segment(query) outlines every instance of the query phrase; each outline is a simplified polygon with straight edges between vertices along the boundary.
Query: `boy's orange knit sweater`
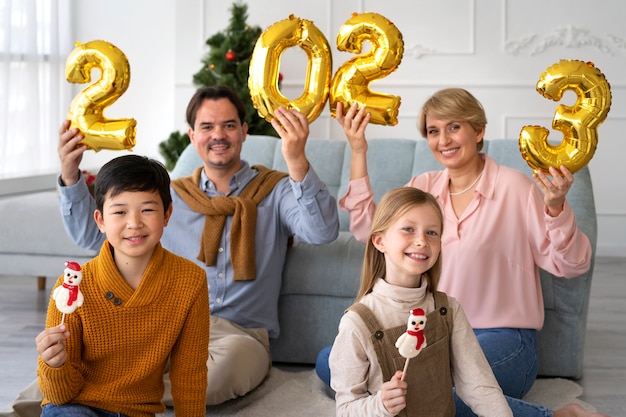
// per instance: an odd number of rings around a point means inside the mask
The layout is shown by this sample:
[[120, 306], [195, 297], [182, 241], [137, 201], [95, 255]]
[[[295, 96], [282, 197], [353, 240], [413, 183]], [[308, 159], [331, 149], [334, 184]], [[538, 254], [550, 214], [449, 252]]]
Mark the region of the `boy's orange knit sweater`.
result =
[[[119, 273], [113, 259], [110, 245], [105, 241], [98, 256], [82, 266], [83, 278], [79, 287], [84, 296], [84, 304], [73, 313], [66, 316], [65, 322], [70, 335], [67, 341], [68, 362], [58, 368], [51, 368], [39, 358], [38, 378], [45, 404], [51, 402], [55, 404], [78, 403], [134, 417], [153, 416], [166, 410], [161, 401], [164, 389], [163, 375], [168, 359], [172, 362], [170, 374], [175, 411], [178, 417], [205, 417], [206, 407], [207, 368], [209, 333], [209, 306], [207, 282], [204, 270], [192, 262], [169, 252], [157, 245], [138, 288], [134, 291]], [[47, 327], [60, 325], [62, 315], [51, 298], [48, 309]], [[63, 284], [62, 275], [54, 287]]]

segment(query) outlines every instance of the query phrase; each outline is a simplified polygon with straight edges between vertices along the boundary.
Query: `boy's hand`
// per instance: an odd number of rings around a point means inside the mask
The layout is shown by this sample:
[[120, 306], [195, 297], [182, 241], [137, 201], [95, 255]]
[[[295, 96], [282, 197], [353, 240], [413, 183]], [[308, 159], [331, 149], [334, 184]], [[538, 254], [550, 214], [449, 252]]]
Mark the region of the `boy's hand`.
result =
[[384, 406], [390, 414], [396, 415], [406, 407], [406, 394], [408, 386], [406, 382], [401, 380], [402, 375], [402, 371], [397, 371], [391, 379], [390, 381], [383, 383], [381, 396]]
[[36, 336], [35, 340], [38, 354], [47, 365], [53, 368], [61, 367], [67, 360], [66, 344], [65, 342], [69, 335], [65, 325], [59, 325], [59, 326], [48, 328], [44, 330]]

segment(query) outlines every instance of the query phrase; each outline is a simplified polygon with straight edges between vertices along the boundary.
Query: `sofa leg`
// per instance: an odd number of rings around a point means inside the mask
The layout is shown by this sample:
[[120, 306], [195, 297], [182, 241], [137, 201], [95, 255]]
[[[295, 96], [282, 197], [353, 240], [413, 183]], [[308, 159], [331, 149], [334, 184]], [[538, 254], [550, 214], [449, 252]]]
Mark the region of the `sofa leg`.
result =
[[37, 286], [38, 290], [42, 291], [45, 290], [46, 286], [46, 277], [44, 276], [38, 276], [37, 279]]

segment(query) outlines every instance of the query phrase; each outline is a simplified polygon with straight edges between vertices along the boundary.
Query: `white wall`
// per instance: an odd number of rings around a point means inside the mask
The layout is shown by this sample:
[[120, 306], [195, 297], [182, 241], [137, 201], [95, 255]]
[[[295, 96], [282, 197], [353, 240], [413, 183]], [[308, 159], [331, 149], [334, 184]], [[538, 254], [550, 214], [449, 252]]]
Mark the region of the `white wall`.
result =
[[[624, 160], [622, 133], [626, 128], [626, 87], [624, 70], [626, 66], [626, 29], [623, 25], [626, 5], [622, 0], [529, 0], [522, 2], [511, 0], [338, 0], [304, 1], [282, 0], [249, 0], [249, 23], [264, 28], [291, 15], [310, 20], [325, 34], [333, 51], [333, 70], [353, 56], [335, 49], [336, 35], [341, 24], [355, 12], [375, 11], [390, 19], [403, 34], [405, 54], [397, 71], [375, 84], [375, 90], [402, 96], [397, 126], [370, 126], [369, 137], [394, 137], [419, 138], [414, 122], [421, 103], [438, 88], [458, 86], [471, 90], [485, 105], [489, 121], [487, 138], [517, 138], [523, 125], [541, 125], [549, 128], [557, 103], [545, 99], [535, 91], [535, 84], [543, 70], [562, 59], [576, 59], [594, 62], [610, 82], [613, 100], [609, 116], [599, 129], [599, 144], [591, 165], [599, 227], [598, 254], [623, 256], [626, 251], [626, 188], [618, 172]], [[76, 0], [77, 20], [76, 28], [77, 40], [106, 39], [125, 51], [131, 65], [131, 81], [129, 89], [110, 109], [107, 115], [117, 117], [134, 117], [138, 120], [136, 152], [159, 158], [157, 145], [175, 130], [185, 130], [184, 113], [187, 101], [193, 92], [192, 75], [199, 70], [205, 50], [205, 39], [228, 26], [231, 3], [220, 0], [161, 0], [86, 2]], [[286, 96], [296, 98], [301, 94], [305, 73], [304, 54], [297, 50], [288, 50], [282, 58], [283, 91]], [[312, 136], [344, 140], [340, 130], [326, 109], [311, 126]], [[96, 167], [120, 153], [103, 151], [86, 156], [84, 165]], [[551, 130], [550, 138], [559, 141], [563, 135]], [[573, 104], [572, 96], [565, 95], [562, 104]]]
[[[109, 0], [97, 2], [91, 1], [73, 0], [76, 13], [74, 26], [75, 40], [83, 43], [98, 39], [106, 40], [121, 49], [129, 60], [131, 77], [128, 89], [116, 102], [105, 110], [105, 115], [110, 118], [133, 118], [137, 120], [137, 137], [134, 152], [159, 159], [158, 143], [167, 138], [174, 129], [176, 113], [185, 111], [175, 109], [175, 67], [176, 35], [175, 2], [171, 0], [139, 1]], [[119, 151], [102, 150], [96, 153], [90, 151], [85, 154], [83, 168], [97, 168], [110, 159], [120, 155]], [[75, 85], [76, 94], [83, 89], [85, 85]], [[94, 81], [98, 78], [94, 73]]]

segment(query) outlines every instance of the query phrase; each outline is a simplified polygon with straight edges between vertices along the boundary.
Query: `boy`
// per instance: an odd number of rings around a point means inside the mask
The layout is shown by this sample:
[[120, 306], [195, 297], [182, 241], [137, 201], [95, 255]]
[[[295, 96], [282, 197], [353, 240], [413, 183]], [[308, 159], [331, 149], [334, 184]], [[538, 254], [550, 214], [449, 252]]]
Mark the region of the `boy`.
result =
[[[46, 329], [37, 336], [36, 341], [39, 355], [38, 382], [44, 398], [42, 416], [79, 415], [101, 416], [118, 415], [133, 417], [153, 416], [165, 410], [162, 400], [164, 389], [163, 375], [169, 360], [171, 364], [170, 376], [176, 416], [206, 416], [205, 402], [209, 333], [209, 306], [207, 280], [204, 270], [192, 262], [169, 252], [161, 246], [160, 239], [172, 212], [169, 174], [159, 162], [138, 155], [126, 155], [112, 160], [103, 166], [98, 174], [95, 186], [96, 208], [94, 218], [100, 230], [107, 238], [98, 256], [83, 266], [80, 290], [84, 296], [84, 305], [65, 317], [65, 324], [60, 325], [62, 316], [53, 299], [49, 304]], [[55, 286], [64, 283], [61, 276]]]

